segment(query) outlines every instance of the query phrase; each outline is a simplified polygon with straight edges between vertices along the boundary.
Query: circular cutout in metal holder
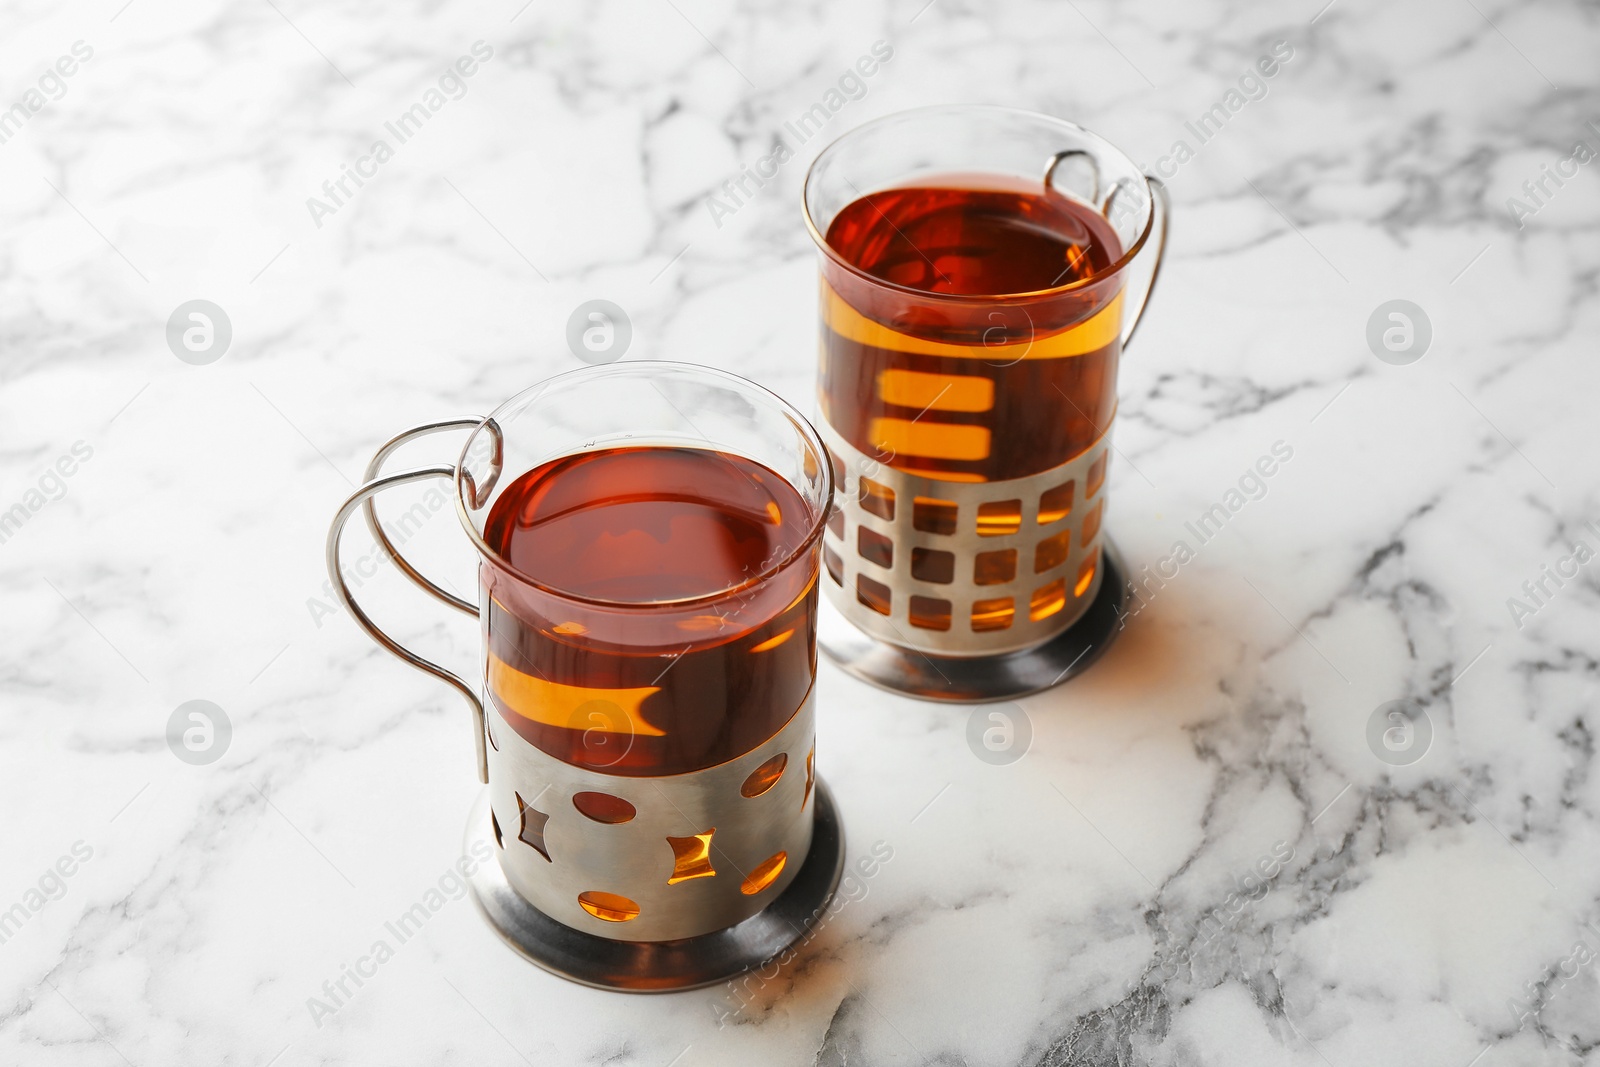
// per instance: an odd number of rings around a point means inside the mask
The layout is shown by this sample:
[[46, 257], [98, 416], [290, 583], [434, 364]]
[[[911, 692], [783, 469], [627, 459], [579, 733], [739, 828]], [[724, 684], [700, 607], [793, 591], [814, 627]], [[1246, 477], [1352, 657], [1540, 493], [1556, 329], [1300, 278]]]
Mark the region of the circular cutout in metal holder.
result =
[[982, 703], [1009, 700], [1048, 689], [1083, 672], [1099, 658], [1120, 632], [1127, 596], [1127, 569], [1113, 542], [1107, 536], [1102, 545], [1103, 575], [1093, 601], [1077, 621], [1057, 635], [1031, 648], [987, 656], [959, 657], [910, 650], [868, 636], [845, 619], [826, 597], [822, 597], [817, 639], [820, 647], [844, 671], [879, 688], [923, 699], [959, 703]]
[[[480, 865], [469, 879], [475, 901], [491, 926], [520, 955], [556, 975], [596, 988], [639, 993], [682, 991], [712, 985], [764, 964], [802, 936], [822, 916], [840, 881], [844, 863], [844, 835], [838, 809], [825, 783], [819, 777], [815, 785], [815, 820], [811, 846], [797, 877], [771, 904], [755, 915], [721, 931], [671, 941], [635, 942], [604, 938], [568, 927], [543, 914], [511, 887], [497, 859]], [[474, 805], [464, 842], [468, 852], [479, 839], [494, 844], [487, 789]]]

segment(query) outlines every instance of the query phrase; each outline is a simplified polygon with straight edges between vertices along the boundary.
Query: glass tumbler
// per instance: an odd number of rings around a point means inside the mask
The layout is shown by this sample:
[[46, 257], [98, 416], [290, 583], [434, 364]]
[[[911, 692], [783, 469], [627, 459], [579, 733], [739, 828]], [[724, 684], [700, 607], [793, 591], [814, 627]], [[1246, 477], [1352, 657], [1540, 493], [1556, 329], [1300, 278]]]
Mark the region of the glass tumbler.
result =
[[1110, 639], [1124, 585], [1105, 533], [1106, 481], [1116, 403], [1116, 369], [1158, 275], [1167, 232], [1165, 188], [1104, 139], [1070, 122], [1003, 107], [929, 107], [895, 114], [848, 132], [820, 153], [804, 181], [804, 211], [820, 264], [819, 425], [835, 466], [835, 508], [824, 543], [826, 598], [854, 631], [824, 617], [822, 647], [847, 669], [875, 683], [924, 697], [969, 701], [1004, 699], [1044, 688], [1085, 667]]
[[[479, 904], [502, 937], [535, 962], [589, 985], [644, 991], [706, 985], [767, 959], [804, 931], [838, 883], [843, 841], [836, 810], [816, 774], [814, 696], [820, 539], [833, 488], [825, 449], [809, 422], [775, 395], [734, 375], [681, 363], [628, 362], [575, 370], [526, 389], [485, 416], [448, 420], [408, 429], [382, 446], [331, 528], [326, 552], [334, 586], [354, 618], [381, 646], [460, 691], [472, 709], [480, 779], [489, 787], [469, 827], [469, 841], [491, 841], [494, 858], [468, 878]], [[386, 635], [353, 598], [338, 559], [341, 529], [360, 508], [386, 557], [425, 591], [481, 621], [484, 658], [472, 681], [408, 651]], [[479, 556], [477, 602], [460, 598], [422, 575], [394, 545], [404, 528], [378, 521], [373, 498], [390, 486], [449, 479], [461, 526]], [[386, 458], [407, 441], [446, 431], [468, 432], [456, 462], [381, 475]]]

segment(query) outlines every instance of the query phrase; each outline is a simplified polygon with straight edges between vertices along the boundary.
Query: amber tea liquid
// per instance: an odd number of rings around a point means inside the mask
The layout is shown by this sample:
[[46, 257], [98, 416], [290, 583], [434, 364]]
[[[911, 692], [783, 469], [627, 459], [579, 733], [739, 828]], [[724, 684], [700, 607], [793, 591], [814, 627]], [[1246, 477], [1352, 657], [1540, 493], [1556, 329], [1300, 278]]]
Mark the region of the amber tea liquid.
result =
[[499, 716], [491, 716], [491, 735], [505, 724], [538, 748], [575, 765], [619, 775], [669, 775], [714, 766], [748, 752], [775, 734], [805, 702], [815, 673], [816, 550], [771, 574], [804, 543], [816, 520], [813, 510], [784, 477], [752, 460], [706, 449], [648, 446], [604, 449], [557, 459], [522, 475], [494, 502], [483, 537], [507, 568], [485, 562], [487, 689]]
[[871, 281], [833, 264], [824, 263], [821, 404], [828, 422], [858, 449], [897, 469], [940, 480], [979, 482], [1019, 478], [1057, 467], [1099, 440], [1113, 418], [1121, 323], [1120, 281], [1093, 282], [1119, 262], [1124, 251], [1110, 223], [1096, 209], [1036, 183], [990, 175], [954, 175], [867, 194], [844, 207], [827, 228], [828, 247]]

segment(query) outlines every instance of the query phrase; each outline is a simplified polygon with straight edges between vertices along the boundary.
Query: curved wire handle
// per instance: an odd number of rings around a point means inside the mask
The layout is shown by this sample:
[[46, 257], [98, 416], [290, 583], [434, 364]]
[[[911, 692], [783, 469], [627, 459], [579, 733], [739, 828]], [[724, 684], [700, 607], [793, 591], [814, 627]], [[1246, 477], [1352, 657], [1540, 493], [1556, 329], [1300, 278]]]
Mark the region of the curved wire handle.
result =
[[[1144, 177], [1156, 203], [1152, 207], [1155, 232], [1155, 258], [1149, 281], [1123, 333], [1121, 344], [1125, 349], [1133, 337], [1158, 279], [1164, 260], [1169, 229], [1170, 211], [1170, 197], [1163, 181], [1145, 173]], [[1088, 200], [1093, 203], [1100, 199], [1101, 176], [1098, 164], [1092, 153], [1082, 150], [1074, 149], [1057, 152], [1047, 161], [1043, 181], [1047, 189], [1052, 189], [1057, 170], [1064, 162], [1082, 160], [1087, 164], [1090, 181]], [[1122, 177], [1112, 186], [1098, 207], [1102, 215], [1109, 217], [1128, 179]]]
[[453, 672], [414, 653], [387, 635], [359, 605], [344, 578], [339, 562], [340, 539], [346, 525], [358, 507], [365, 509], [368, 522], [390, 560], [405, 574], [432, 595], [475, 617], [479, 614], [478, 606], [437, 587], [403, 558], [378, 524], [372, 498], [386, 489], [432, 478], [456, 479], [455, 465], [441, 465], [415, 469], [380, 477], [374, 477], [383, 460], [398, 446], [411, 439], [444, 430], [482, 425], [484, 419], [457, 419], [422, 425], [399, 435], [384, 445], [367, 469], [368, 480], [343, 502], [330, 527], [325, 549], [326, 563], [335, 594], [354, 620], [374, 641], [406, 663], [451, 685], [467, 700], [473, 714], [479, 782], [488, 782], [485, 709], [473, 686]]
[[1097, 160], [1092, 153], [1079, 149], [1059, 151], [1051, 157], [1046, 166], [1043, 181], [1047, 189], [1052, 189], [1056, 172], [1062, 163], [1072, 159], [1080, 159], [1085, 160], [1090, 170], [1091, 184], [1087, 198], [1092, 203], [1099, 202], [1100, 172]]
[[[442, 588], [420, 573], [392, 542], [377, 517], [374, 500], [370, 495], [363, 506], [366, 524], [381, 548], [399, 570], [428, 593], [446, 604], [474, 617], [478, 615], [477, 605]], [[400, 433], [381, 446], [367, 466], [364, 475], [364, 482], [370, 482], [377, 478], [384, 462], [395, 450], [412, 440], [435, 433], [464, 428], [475, 428], [484, 424], [485, 419], [468, 417], [423, 424]], [[502, 443], [496, 433], [497, 447]]]
[[[1146, 174], [1144, 177], [1152, 192], [1155, 203], [1159, 208], [1154, 224], [1159, 227], [1154, 250], [1155, 256], [1150, 277], [1131, 320], [1127, 326], [1121, 342], [1124, 349], [1130, 343], [1153, 293], [1163, 265], [1170, 226], [1170, 198], [1166, 186], [1159, 178]], [[1115, 196], [1118, 186], [1108, 195], [1106, 206], [1109, 212], [1111, 198]]]

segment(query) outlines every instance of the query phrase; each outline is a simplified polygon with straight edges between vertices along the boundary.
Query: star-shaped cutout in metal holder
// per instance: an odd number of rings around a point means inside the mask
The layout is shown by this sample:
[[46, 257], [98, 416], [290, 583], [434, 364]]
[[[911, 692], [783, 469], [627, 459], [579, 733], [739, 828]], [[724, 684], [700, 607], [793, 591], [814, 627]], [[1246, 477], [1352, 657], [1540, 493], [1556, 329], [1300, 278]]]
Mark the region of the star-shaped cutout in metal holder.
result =
[[519, 794], [514, 794], [519, 808], [520, 820], [518, 839], [538, 851], [547, 861], [552, 861], [545, 842], [544, 830], [550, 816], [527, 804]]

